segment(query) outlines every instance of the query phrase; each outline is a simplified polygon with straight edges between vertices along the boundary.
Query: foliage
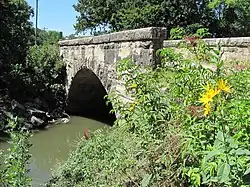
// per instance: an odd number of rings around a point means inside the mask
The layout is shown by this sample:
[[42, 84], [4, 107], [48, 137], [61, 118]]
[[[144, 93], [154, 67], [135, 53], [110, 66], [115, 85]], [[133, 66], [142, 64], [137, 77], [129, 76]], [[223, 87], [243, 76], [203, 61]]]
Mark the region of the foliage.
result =
[[[63, 38], [62, 33], [62, 32], [55, 31], [49, 30], [48, 31], [40, 29], [37, 29], [37, 45], [44, 45], [49, 44], [54, 45], [52, 44], [57, 44], [59, 40]], [[33, 35], [31, 39], [31, 45], [34, 45], [35, 43], [35, 35]]]
[[[47, 108], [50, 112], [54, 109], [63, 110], [64, 106], [65, 96], [64, 83], [66, 73], [65, 70], [65, 66], [61, 59], [59, 55], [59, 47], [56, 45], [45, 44], [43, 45], [30, 47], [29, 52], [26, 58], [26, 64], [17, 66], [10, 74], [16, 79], [16, 84], [23, 85], [11, 89], [12, 96], [17, 99], [27, 98], [43, 98], [49, 106]], [[16, 93], [20, 93], [17, 96]]]
[[161, 80], [167, 80], [160, 68], [160, 74], [148, 67], [143, 71], [131, 62], [126, 60], [118, 65], [118, 69], [124, 79], [126, 83], [126, 90], [135, 97], [135, 102], [124, 104], [115, 95], [110, 97], [119, 117], [114, 128], [106, 132], [100, 131], [94, 133], [89, 140], [80, 140], [75, 151], [71, 153], [67, 163], [62, 165], [56, 173], [54, 178], [48, 186], [124, 186], [122, 185], [131, 186], [153, 186], [158, 183], [164, 185], [173, 182], [173, 173], [177, 172], [175, 167], [178, 156], [180, 146], [179, 139], [179, 132], [174, 131], [171, 133], [174, 128], [171, 122], [166, 121], [170, 116], [167, 97], [161, 90], [162, 86], [162, 82], [157, 79], [161, 76]]
[[[61, 33], [54, 31], [46, 31], [38, 30], [38, 46], [33, 46], [34, 42], [34, 30], [29, 20], [32, 15], [33, 11], [26, 1], [22, 0], [5, 0], [0, 2], [0, 7], [1, 11], [0, 20], [1, 27], [0, 36], [0, 94], [7, 98], [7, 101], [1, 103], [0, 109], [2, 114], [2, 109], [11, 113], [13, 113], [13, 109], [9, 105], [11, 100], [15, 100], [22, 105], [26, 103], [32, 103], [33, 107], [48, 112], [53, 112], [53, 117], [59, 117], [64, 109], [65, 93], [64, 85], [65, 75], [65, 67], [59, 56], [59, 48], [57, 44], [58, 41], [61, 37]], [[28, 118], [29, 114], [25, 114], [25, 109], [23, 112], [18, 112], [14, 115], [21, 115], [18, 117], [24, 117]], [[35, 106], [35, 102], [32, 102], [39, 97], [39, 106]], [[0, 119], [4, 121], [5, 115]]]
[[[184, 119], [182, 125], [185, 132], [184, 138], [187, 144], [183, 145], [182, 156], [185, 165], [182, 167], [182, 176], [186, 176], [190, 186], [198, 186], [202, 185], [209, 186], [217, 185], [228, 186], [240, 186], [244, 185], [246, 176], [249, 172], [249, 140], [248, 115], [242, 117], [239, 108], [247, 110], [249, 97], [241, 98], [242, 92], [241, 90], [246, 83], [239, 80], [240, 76], [244, 76], [249, 70], [245, 72], [235, 73], [231, 76], [235, 78], [226, 76], [221, 58], [221, 52], [211, 49], [196, 37], [186, 38], [189, 46], [187, 49], [196, 57], [192, 59], [191, 66], [186, 67], [187, 62], [183, 63], [180, 59], [178, 54], [174, 56], [173, 52], [168, 49], [160, 52], [170, 60], [174, 60], [178, 57], [177, 71], [181, 69], [182, 79], [175, 77], [176, 82], [171, 87], [172, 92], [178, 86], [174, 96], [184, 101], [182, 110], [187, 111], [180, 119]], [[227, 83], [226, 79], [231, 80], [231, 88]], [[199, 97], [203, 107], [201, 108], [198, 101]], [[204, 85], [205, 93], [203, 91], [202, 85]], [[247, 77], [244, 81], [249, 81]], [[205, 110], [202, 116], [202, 110]]]
[[169, 28], [175, 27], [178, 25], [183, 26], [195, 23], [199, 20], [198, 11], [196, 4], [189, 0], [181, 2], [177, 1], [165, 0], [155, 1], [157, 0], [145, 0], [147, 1], [139, 0], [118, 0], [120, 1], [114, 0], [93, 0], [91, 1], [86, 0], [82, 1], [79, 1], [74, 7], [76, 11], [81, 14], [77, 18], [77, 22], [75, 27], [78, 32], [83, 32], [89, 29], [95, 33], [96, 29], [98, 29], [101, 31], [105, 30], [118, 31], [128, 29], [132, 29], [144, 27], [155, 26], [163, 26]]
[[217, 31], [215, 31], [218, 36], [232, 37], [233, 36], [248, 36], [250, 31], [250, 27], [249, 24], [247, 24], [250, 20], [250, 2], [248, 1], [236, 0], [214, 0], [208, 3], [208, 7], [214, 12], [216, 16], [215, 18], [217, 27]]
[[207, 28], [203, 28], [202, 25], [197, 24], [193, 24], [183, 28], [185, 27], [180, 27], [172, 28], [170, 31], [170, 39], [183, 39], [188, 36], [196, 36], [201, 38], [205, 38], [211, 36], [211, 34]]
[[17, 126], [23, 126], [19, 124], [20, 120], [17, 119], [19, 118], [8, 119], [8, 124], [9, 128], [8, 133], [10, 136], [11, 141], [10, 143], [12, 147], [9, 149], [7, 154], [6, 155], [2, 154], [2, 160], [4, 157], [4, 163], [3, 170], [0, 170], [0, 186], [7, 187], [11, 186], [15, 187], [26, 186], [31, 186], [30, 181], [31, 183], [31, 179], [27, 176], [28, 172], [27, 165], [30, 158], [29, 149], [31, 145], [29, 144], [28, 139], [30, 136], [29, 132], [27, 130], [23, 129], [16, 130]]
[[179, 26], [175, 28], [172, 28], [170, 31], [170, 39], [183, 39], [184, 37], [185, 35], [186, 37], [186, 31], [183, 27], [179, 27]]
[[24, 63], [26, 55], [28, 48], [28, 43], [30, 38], [32, 34], [32, 26], [29, 19], [32, 14], [32, 10], [25, 0], [5, 0], [0, 2], [0, 8], [1, 12], [0, 19], [0, 29], [1, 27], [0, 36], [0, 83], [1, 87], [6, 87], [10, 86], [13, 82], [12, 78], [9, 74], [11, 68], [17, 64]]
[[131, 0], [127, 1], [123, 0], [79, 0], [77, 4], [73, 6], [79, 14], [77, 18], [77, 22], [75, 25], [77, 32], [84, 32], [90, 29], [94, 35], [97, 32], [110, 32], [119, 31], [127, 29], [133, 29], [152, 26], [157, 27], [166, 27], [169, 31], [177, 26], [184, 27], [195, 24], [209, 29], [213, 36], [222, 37], [243, 36], [247, 36], [250, 28], [248, 24], [250, 16], [249, 1], [235, 0], [216, 0], [210, 1], [206, 0], [190, 1], [192, 0], [184, 1], [158, 0]]

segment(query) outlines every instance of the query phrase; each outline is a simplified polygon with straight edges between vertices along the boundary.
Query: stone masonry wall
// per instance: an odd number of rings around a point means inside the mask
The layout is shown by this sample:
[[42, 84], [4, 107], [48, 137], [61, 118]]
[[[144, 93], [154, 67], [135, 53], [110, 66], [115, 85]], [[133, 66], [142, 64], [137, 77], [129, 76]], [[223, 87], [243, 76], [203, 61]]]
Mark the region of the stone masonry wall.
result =
[[[223, 47], [221, 48], [224, 52], [222, 58], [226, 61], [230, 62], [231, 61], [237, 61], [250, 62], [250, 37], [235, 37], [233, 38], [217, 38], [203, 39], [212, 47], [217, 47], [218, 43], [219, 44]], [[175, 48], [177, 47], [180, 40], [165, 40], [163, 44], [163, 47], [171, 47]]]
[[142, 28], [144, 29], [139, 29], [119, 32], [105, 35], [90, 37], [79, 38], [77, 39], [60, 41], [59, 43], [61, 55], [66, 63], [67, 67], [67, 79], [66, 86], [67, 90], [69, 89], [72, 79], [76, 74], [79, 70], [85, 67], [91, 70], [95, 73], [102, 83], [108, 92], [112, 87], [117, 87], [116, 75], [115, 68], [116, 62], [124, 58], [131, 58], [137, 63], [143, 65], [155, 65], [159, 59], [157, 59], [155, 54], [156, 50], [163, 47], [163, 41], [166, 37], [166, 28]]

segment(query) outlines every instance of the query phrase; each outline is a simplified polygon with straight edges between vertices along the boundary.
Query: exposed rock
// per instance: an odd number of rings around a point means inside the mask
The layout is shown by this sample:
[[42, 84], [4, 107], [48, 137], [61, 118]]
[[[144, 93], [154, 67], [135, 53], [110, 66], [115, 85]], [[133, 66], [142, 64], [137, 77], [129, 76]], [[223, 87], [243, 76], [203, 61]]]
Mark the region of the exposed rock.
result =
[[34, 99], [33, 99], [29, 101], [24, 104], [26, 108], [34, 108], [45, 109], [49, 108], [48, 105], [48, 104], [44, 99], [36, 98]]
[[[30, 129], [43, 128], [48, 124], [48, 122], [52, 120], [53, 118], [49, 113], [38, 109], [32, 106], [38, 106], [38, 107], [42, 105], [41, 101], [37, 97], [33, 103], [35, 104], [29, 103], [25, 103], [24, 105], [13, 99], [13, 100], [8, 99], [3, 103], [1, 103], [0, 110], [0, 121], [4, 123], [6, 123], [6, 119], [11, 118], [15, 117], [13, 116], [18, 116], [24, 119], [24, 126], [26, 129]], [[0, 131], [2, 131], [6, 128], [3, 124], [0, 128]]]
[[25, 107], [15, 100], [13, 99], [11, 102], [11, 106], [14, 111], [15, 108], [19, 108], [21, 110], [25, 111]]
[[40, 125], [44, 125], [44, 122], [46, 122], [41, 119], [34, 116], [32, 116], [30, 120], [30, 121], [32, 124], [33, 125], [37, 127], [42, 126]]
[[25, 122], [24, 125], [25, 128], [28, 129], [33, 129], [34, 127], [34, 125], [30, 123]]

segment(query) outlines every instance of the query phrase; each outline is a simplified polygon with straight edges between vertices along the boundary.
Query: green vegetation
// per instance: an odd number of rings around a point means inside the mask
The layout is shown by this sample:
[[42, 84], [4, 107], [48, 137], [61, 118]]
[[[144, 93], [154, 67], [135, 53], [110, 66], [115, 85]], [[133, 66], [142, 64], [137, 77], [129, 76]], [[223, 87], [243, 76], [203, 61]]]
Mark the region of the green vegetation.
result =
[[20, 97], [24, 98], [28, 96], [30, 98], [34, 98], [38, 97], [44, 100], [44, 104], [46, 104], [49, 106], [44, 106], [41, 109], [48, 111], [50, 113], [55, 113], [52, 115], [60, 116], [64, 109], [65, 101], [65, 91], [64, 86], [66, 73], [65, 66], [59, 56], [59, 48], [57, 44], [42, 44], [44, 45], [30, 47], [29, 52], [26, 58], [26, 64], [15, 72], [15, 74], [24, 85], [17, 92], [25, 94]]
[[5, 1], [0, 1], [0, 8], [1, 12], [0, 19], [1, 26], [0, 45], [0, 84], [1, 88], [9, 88], [15, 81], [10, 74], [11, 71], [14, 67], [25, 63], [25, 58], [28, 51], [28, 43], [30, 38], [32, 34], [32, 26], [29, 19], [32, 14], [32, 10], [30, 6], [28, 6], [27, 2], [23, 0], [18, 1], [12, 0], [12, 1], [9, 0]]
[[[112, 31], [117, 31], [129, 29], [139, 28], [153, 26], [167, 26], [172, 27], [175, 25], [184, 25], [194, 23], [199, 20], [197, 6], [189, 0], [181, 3], [176, 1], [167, 1], [163, 0], [159, 1], [151, 0], [144, 1], [140, 0], [128, 0], [130, 1], [125, 0], [119, 1], [114, 0], [108, 1], [101, 0], [96, 0], [90, 1], [87, 0], [83, 1], [79, 1], [74, 7], [76, 11], [80, 13], [75, 27], [79, 32], [84, 31], [87, 29], [91, 29], [94, 33], [99, 30], [104, 31], [108, 28]], [[176, 9], [175, 6], [181, 6], [181, 9]]]
[[5, 155], [1, 154], [1, 163], [3, 161], [4, 165], [3, 166], [0, 162], [0, 186], [3, 187], [18, 187], [23, 186], [27, 187], [31, 186], [31, 179], [27, 176], [28, 172], [27, 165], [30, 157], [29, 150], [30, 146], [31, 146], [28, 141], [30, 134], [27, 130], [23, 129], [19, 129], [20, 124], [24, 122], [16, 117], [14, 118], [8, 119], [8, 125], [9, 129], [7, 132], [11, 138], [11, 142], [10, 143], [12, 147], [8, 150], [8, 154]]
[[[109, 98], [113, 105], [118, 117], [114, 127], [108, 132], [98, 131], [92, 134], [89, 140], [79, 140], [76, 150], [71, 153], [67, 162], [58, 168], [48, 186], [145, 186], [243, 186], [249, 186], [250, 160], [250, 136], [249, 121], [250, 117], [249, 108], [249, 81], [250, 69], [243, 65], [241, 69], [232, 66], [230, 72], [225, 67], [220, 50], [209, 48], [203, 40], [190, 36], [180, 45], [187, 48], [191, 54], [188, 59], [171, 49], [162, 49], [157, 52], [162, 58], [162, 62], [157, 68], [147, 67], [143, 68], [135, 65], [129, 58], [117, 64], [118, 75], [125, 83], [127, 93], [135, 98], [132, 103], [122, 103], [116, 94], [111, 94]], [[196, 33], [206, 33], [200, 31]]]
[[170, 32], [170, 39], [185, 39], [185, 37], [191, 36], [204, 38], [207, 37], [211, 36], [211, 34], [207, 28], [203, 28], [202, 25], [198, 24], [193, 24], [186, 27], [178, 27], [180, 26], [171, 29]]
[[[37, 45], [52, 44], [50, 45], [57, 44], [59, 40], [63, 38], [63, 37], [61, 32], [48, 30], [49, 31], [43, 30], [42, 30], [38, 28], [37, 31]], [[35, 35], [33, 35], [31, 41], [32, 39], [32, 45], [36, 44], [35, 43]]]
[[[74, 7], [80, 15], [75, 26], [78, 32], [85, 31], [90, 28], [95, 35], [110, 32], [152, 26], [163, 26], [168, 28], [172, 39], [185, 39], [181, 46], [187, 48], [191, 54], [188, 59], [183, 54], [175, 52], [171, 49], [164, 49], [157, 51], [163, 60], [157, 68], [136, 66], [129, 58], [117, 64], [117, 71], [120, 79], [124, 80], [127, 93], [135, 99], [132, 103], [122, 103], [117, 95], [111, 93], [108, 98], [113, 105], [115, 113], [119, 116], [113, 128], [106, 132], [100, 130], [90, 135], [90, 139], [79, 141], [76, 150], [71, 153], [67, 162], [61, 165], [55, 173], [48, 186], [144, 186], [249, 186], [250, 170], [250, 133], [249, 124], [250, 114], [249, 110], [250, 102], [250, 68], [238, 63], [230, 70], [226, 68], [222, 59], [220, 50], [210, 48], [199, 38], [210, 36], [246, 36], [250, 30], [249, 21], [250, 17], [249, 2], [237, 0], [192, 1], [148, 0], [111, 0], [107, 1], [101, 0], [80, 0]], [[34, 46], [34, 29], [28, 18], [34, 13], [25, 0], [5, 0], [0, 2], [0, 22], [1, 26], [0, 45], [0, 117], [1, 129], [8, 133], [11, 139], [12, 147], [7, 155], [0, 153], [4, 160], [4, 165], [0, 172], [0, 187], [31, 186], [31, 179], [27, 176], [30, 145], [28, 141], [30, 134], [25, 125], [30, 117], [23, 108], [33, 107], [51, 114], [55, 117], [59, 117], [64, 108], [65, 94], [64, 89], [65, 67], [60, 58], [57, 43], [62, 37], [59, 32], [38, 30], [37, 46]], [[12, 100], [19, 106], [19, 110], [13, 110]], [[40, 102], [32, 102], [38, 98]]]
[[[1, 155], [0, 170], [0, 186], [9, 187], [31, 186], [31, 179], [27, 176], [28, 170], [27, 165], [30, 157], [29, 152], [30, 145], [28, 141], [30, 134], [27, 128], [34, 128], [34, 126], [26, 125], [31, 123], [30, 118], [37, 109], [45, 111], [43, 115], [47, 112], [54, 117], [60, 117], [64, 109], [65, 93], [64, 89], [65, 67], [59, 56], [59, 49], [57, 42], [62, 38], [61, 33], [54, 31], [46, 31], [38, 30], [38, 35], [37, 46], [34, 46], [34, 28], [29, 20], [33, 13], [32, 9], [25, 0], [5, 0], [0, 2], [0, 8], [1, 12], [0, 17], [0, 80], [0, 131], [7, 133], [10, 139], [11, 148], [5, 155], [0, 151]], [[33, 114], [28, 113], [28, 109], [33, 109]], [[45, 123], [40, 125], [44, 126], [46, 124], [46, 119], [43, 119]], [[42, 102], [33, 102], [37, 99]], [[14, 118], [13, 116], [19, 116]]]
[[[33, 11], [25, 0], [9, 0], [0, 2], [1, 15], [0, 16], [1, 29], [0, 42], [0, 102], [1, 100], [0, 111], [1, 117], [0, 122], [4, 124], [4, 127], [0, 129], [5, 129], [8, 123], [7, 120], [10, 114], [26, 119], [23, 125], [29, 128], [40, 127], [45, 126], [48, 120], [47, 112], [51, 118], [61, 117], [63, 110], [64, 112], [65, 98], [64, 82], [65, 78], [65, 66], [59, 56], [59, 48], [57, 43], [62, 37], [61, 33], [56, 31], [45, 31], [38, 29], [37, 46], [34, 46], [35, 41], [34, 28], [29, 20], [33, 13]], [[30, 108], [43, 112], [43, 116], [35, 116], [38, 121], [44, 121], [40, 124], [33, 124], [30, 119], [34, 113], [30, 113], [28, 112]], [[41, 120], [37, 118], [42, 118]]]
[[[7, 133], [10, 139], [11, 148], [8, 152], [4, 154], [0, 151], [1, 156], [0, 169], [0, 187], [10, 187], [31, 186], [31, 179], [27, 176], [28, 172], [27, 164], [30, 157], [29, 151], [30, 145], [28, 141], [30, 134], [27, 128], [35, 128], [29, 123], [32, 116], [37, 109], [43, 111], [45, 118], [46, 111], [54, 117], [60, 117], [64, 109], [65, 93], [64, 89], [65, 67], [59, 56], [59, 48], [56, 44], [61, 37], [61, 33], [54, 31], [45, 31], [39, 30], [38, 35], [38, 45], [34, 47], [34, 28], [29, 20], [34, 12], [25, 0], [5, 0], [0, 2], [0, 25], [1, 29], [0, 40], [0, 131]], [[39, 125], [44, 126], [48, 122], [44, 119], [45, 123]], [[33, 113], [29, 113], [27, 109], [32, 109]], [[33, 102], [37, 99], [42, 102]]]
[[152, 26], [159, 27], [166, 27], [169, 31], [177, 26], [184, 27], [194, 24], [199, 24], [209, 29], [209, 31], [215, 36], [220, 37], [247, 36], [250, 31], [249, 20], [250, 18], [249, 1], [235, 0], [212, 0], [214, 1], [202, 0], [195, 1], [189, 0], [183, 1], [161, 0], [90, 0], [79, 0], [77, 4], [73, 6], [79, 14], [75, 27], [78, 32], [84, 32], [87, 30], [91, 30], [93, 34], [98, 33], [103, 33], [146, 27]]

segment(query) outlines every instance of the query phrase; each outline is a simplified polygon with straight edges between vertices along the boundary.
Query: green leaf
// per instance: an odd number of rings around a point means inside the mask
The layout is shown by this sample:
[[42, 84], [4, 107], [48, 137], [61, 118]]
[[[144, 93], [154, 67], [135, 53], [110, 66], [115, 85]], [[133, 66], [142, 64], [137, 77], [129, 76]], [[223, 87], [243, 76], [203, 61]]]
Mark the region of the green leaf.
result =
[[246, 149], [238, 148], [240, 149], [238, 149], [235, 151], [236, 155], [250, 155], [250, 151]]
[[250, 167], [245, 171], [244, 175], [246, 175], [250, 174]]
[[145, 174], [141, 183], [141, 186], [144, 187], [148, 187], [151, 179], [152, 178], [152, 174]]
[[226, 141], [224, 139], [223, 132], [221, 131], [219, 131], [217, 135], [217, 139], [222, 142]]
[[229, 181], [230, 167], [231, 166], [227, 163], [220, 163], [218, 167], [218, 170], [217, 174], [218, 180], [220, 183], [224, 183]]
[[208, 153], [205, 158], [205, 161], [207, 161], [214, 157], [215, 156], [216, 156], [223, 153], [223, 150], [213, 150], [215, 151], [208, 152]]

